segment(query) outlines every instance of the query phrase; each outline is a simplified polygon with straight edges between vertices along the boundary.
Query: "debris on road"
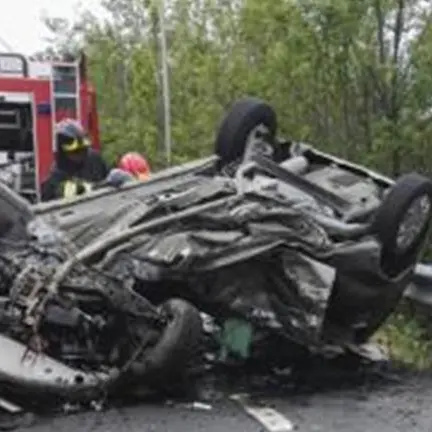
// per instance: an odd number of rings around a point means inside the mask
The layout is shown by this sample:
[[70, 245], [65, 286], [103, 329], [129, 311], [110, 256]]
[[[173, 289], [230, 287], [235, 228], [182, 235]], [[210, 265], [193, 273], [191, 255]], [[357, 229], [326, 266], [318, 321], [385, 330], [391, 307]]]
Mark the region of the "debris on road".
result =
[[176, 404], [176, 406], [179, 406], [188, 409], [190, 409], [202, 411], [211, 411], [212, 409], [212, 405], [205, 403], [197, 401], [194, 401], [194, 402], [182, 404]]
[[23, 412], [23, 408], [16, 404], [2, 397], [0, 397], [0, 408], [1, 408], [8, 412], [12, 414], [15, 414]]
[[248, 395], [241, 394], [231, 395], [231, 399], [241, 405], [245, 412], [253, 418], [263, 426], [267, 432], [290, 432], [295, 430], [295, 425], [286, 417], [274, 409], [266, 406], [260, 406], [248, 400]]

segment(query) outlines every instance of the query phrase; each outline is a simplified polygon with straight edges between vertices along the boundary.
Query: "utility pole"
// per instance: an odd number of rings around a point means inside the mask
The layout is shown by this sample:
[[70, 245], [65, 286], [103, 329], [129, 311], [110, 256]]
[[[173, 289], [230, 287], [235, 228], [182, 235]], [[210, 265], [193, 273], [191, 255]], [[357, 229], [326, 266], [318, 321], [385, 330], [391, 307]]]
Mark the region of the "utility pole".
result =
[[165, 0], [158, 0], [159, 6], [158, 10], [159, 12], [160, 37], [161, 53], [161, 67], [162, 89], [164, 120], [164, 142], [166, 157], [166, 162], [168, 166], [171, 164], [172, 142], [171, 141], [171, 118], [170, 95], [169, 70], [169, 58], [167, 50], [166, 32], [165, 9]]

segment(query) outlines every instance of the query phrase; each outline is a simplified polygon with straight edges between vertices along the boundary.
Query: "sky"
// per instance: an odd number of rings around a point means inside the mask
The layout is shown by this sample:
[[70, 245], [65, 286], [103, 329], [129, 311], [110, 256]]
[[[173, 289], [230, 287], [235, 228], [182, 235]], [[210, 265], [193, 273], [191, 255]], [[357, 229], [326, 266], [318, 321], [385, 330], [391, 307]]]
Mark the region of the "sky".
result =
[[[84, 4], [86, 9], [98, 16], [104, 16], [102, 7], [100, 5], [100, 0], [8, 0], [7, 13], [0, 13], [0, 51], [13, 51], [27, 55], [30, 55], [44, 48], [45, 39], [50, 36], [42, 22], [41, 18], [45, 13], [49, 16], [64, 17], [73, 20], [77, 15], [77, 11], [82, 11], [82, 4]], [[418, 6], [424, 7], [429, 4], [427, 1], [421, 0]]]
[[[50, 36], [42, 22], [41, 18], [44, 13], [49, 16], [73, 18], [77, 15], [75, 11], [79, 10], [80, 4], [79, 0], [12, 0], [8, 2], [7, 12], [0, 14], [0, 51], [8, 51], [11, 49], [16, 52], [28, 55], [40, 50], [44, 47], [45, 43], [44, 39]], [[99, 0], [85, 0], [85, 8], [90, 10], [98, 15], [101, 11]]]

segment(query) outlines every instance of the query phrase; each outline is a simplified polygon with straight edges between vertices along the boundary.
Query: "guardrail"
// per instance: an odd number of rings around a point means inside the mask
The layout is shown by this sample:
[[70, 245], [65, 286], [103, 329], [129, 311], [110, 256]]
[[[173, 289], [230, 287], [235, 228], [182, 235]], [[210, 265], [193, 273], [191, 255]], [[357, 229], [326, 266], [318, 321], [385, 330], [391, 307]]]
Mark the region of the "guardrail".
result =
[[404, 296], [424, 305], [431, 306], [432, 308], [432, 264], [418, 264], [415, 269], [413, 280], [411, 284], [408, 287], [404, 294]]

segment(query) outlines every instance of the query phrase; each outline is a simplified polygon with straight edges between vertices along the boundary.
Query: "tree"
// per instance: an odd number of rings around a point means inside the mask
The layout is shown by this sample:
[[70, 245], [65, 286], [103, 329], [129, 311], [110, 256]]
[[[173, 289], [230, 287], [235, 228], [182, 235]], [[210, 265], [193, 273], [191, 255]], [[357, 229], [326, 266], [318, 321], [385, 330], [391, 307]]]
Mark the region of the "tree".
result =
[[[219, 117], [233, 100], [247, 94], [262, 97], [274, 105], [280, 118], [280, 133], [297, 139], [310, 141], [326, 149], [394, 175], [414, 167], [429, 170], [428, 154], [431, 149], [431, 130], [428, 113], [432, 103], [431, 66], [432, 39], [430, 1], [406, 0], [275, 0], [269, 3], [258, 0], [167, 0], [166, 16], [170, 62], [172, 129], [175, 163], [210, 153]], [[61, 21], [47, 22], [53, 29], [53, 49], [62, 51], [66, 41], [74, 40], [88, 52], [91, 75], [99, 94], [105, 150], [111, 157], [127, 149], [136, 149], [147, 153], [154, 163], [161, 164], [160, 66], [159, 25], [156, 0], [105, 0], [109, 18], [103, 21], [94, 17], [69, 25]]]

